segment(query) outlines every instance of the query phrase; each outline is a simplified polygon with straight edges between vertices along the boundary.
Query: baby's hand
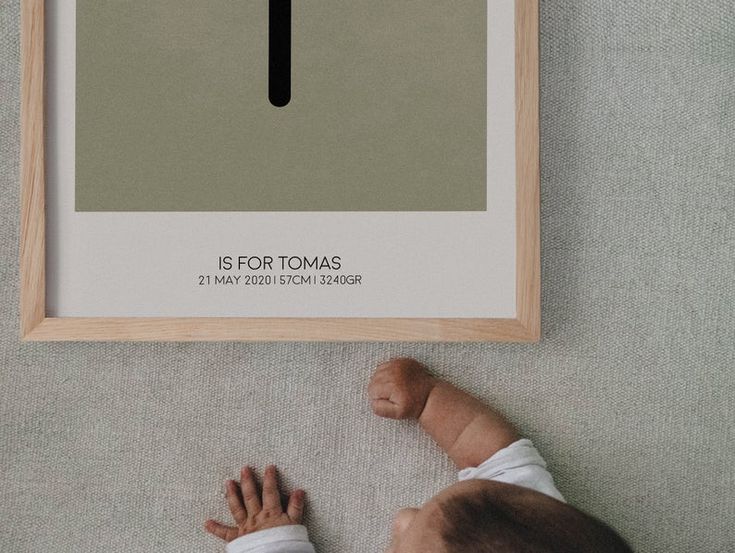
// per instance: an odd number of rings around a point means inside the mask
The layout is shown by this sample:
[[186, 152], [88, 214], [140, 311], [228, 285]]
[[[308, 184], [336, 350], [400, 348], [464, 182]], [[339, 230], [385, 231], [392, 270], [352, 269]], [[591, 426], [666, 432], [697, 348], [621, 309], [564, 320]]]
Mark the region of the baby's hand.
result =
[[368, 390], [373, 412], [378, 416], [396, 419], [416, 419], [420, 417], [431, 391], [437, 382], [420, 363], [412, 359], [401, 358], [392, 360], [379, 366], [371, 379]]
[[229, 526], [213, 520], [206, 520], [205, 529], [210, 533], [228, 542], [235, 540], [239, 537], [269, 528], [281, 526], [301, 524], [304, 506], [304, 490], [296, 490], [290, 495], [286, 511], [284, 514], [276, 476], [276, 467], [271, 465], [266, 468], [263, 481], [262, 504], [252, 472], [248, 467], [244, 467], [241, 472], [241, 481], [239, 486], [234, 480], [228, 480], [226, 484], [226, 498], [236, 526]]

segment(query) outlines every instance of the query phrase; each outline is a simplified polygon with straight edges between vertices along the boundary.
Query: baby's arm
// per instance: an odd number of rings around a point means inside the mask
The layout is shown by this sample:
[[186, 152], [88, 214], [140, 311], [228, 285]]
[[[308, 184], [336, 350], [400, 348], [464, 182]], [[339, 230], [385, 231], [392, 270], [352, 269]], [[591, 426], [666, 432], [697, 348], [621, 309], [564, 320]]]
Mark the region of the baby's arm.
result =
[[397, 419], [416, 418], [427, 432], [450, 457], [459, 469], [477, 466], [497, 452], [518, 440], [519, 436], [513, 426], [498, 413], [472, 396], [444, 381], [431, 376], [421, 364], [411, 359], [394, 359], [380, 366], [373, 376], [369, 388], [369, 393], [373, 410], [379, 416]]

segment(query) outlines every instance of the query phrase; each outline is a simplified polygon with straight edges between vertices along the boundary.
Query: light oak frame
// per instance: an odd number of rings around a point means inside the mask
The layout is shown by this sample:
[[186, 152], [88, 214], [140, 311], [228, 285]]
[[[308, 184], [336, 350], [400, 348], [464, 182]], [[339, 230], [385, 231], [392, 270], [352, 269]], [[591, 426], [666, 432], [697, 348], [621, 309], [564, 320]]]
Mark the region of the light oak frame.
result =
[[516, 291], [517, 315], [515, 319], [446, 318], [442, 319], [380, 318], [60, 318], [46, 317], [44, 115], [44, 59], [45, 37], [44, 0], [21, 0], [22, 43], [21, 158], [20, 306], [22, 339], [28, 341], [419, 341], [469, 342], [476, 341], [536, 342], [540, 337], [540, 278], [539, 109], [538, 0], [516, 0], [516, 96], [517, 244]]

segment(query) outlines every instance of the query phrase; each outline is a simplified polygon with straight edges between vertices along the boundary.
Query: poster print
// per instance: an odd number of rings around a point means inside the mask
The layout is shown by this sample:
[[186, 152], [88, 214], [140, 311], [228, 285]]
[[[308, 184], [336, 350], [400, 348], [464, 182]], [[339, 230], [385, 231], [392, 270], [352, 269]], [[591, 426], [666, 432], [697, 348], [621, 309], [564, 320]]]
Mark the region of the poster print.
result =
[[192, 0], [76, 0], [76, 209], [80, 211], [484, 211], [486, 206], [487, 0], [403, 0], [392, 2], [369, 0], [268, 1]]

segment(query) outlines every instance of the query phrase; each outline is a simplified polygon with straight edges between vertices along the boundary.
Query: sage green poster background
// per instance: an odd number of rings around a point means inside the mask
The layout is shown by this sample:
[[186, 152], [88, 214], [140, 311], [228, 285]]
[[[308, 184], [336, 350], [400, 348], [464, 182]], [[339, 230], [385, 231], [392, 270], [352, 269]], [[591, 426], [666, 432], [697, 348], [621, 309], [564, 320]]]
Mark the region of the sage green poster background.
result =
[[284, 108], [273, 107], [268, 100], [268, 0], [77, 0], [76, 153], [76, 211], [484, 211], [486, 207], [486, 86], [487, 0], [314, 0], [293, 2], [292, 102]]

